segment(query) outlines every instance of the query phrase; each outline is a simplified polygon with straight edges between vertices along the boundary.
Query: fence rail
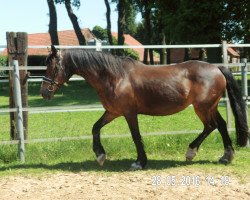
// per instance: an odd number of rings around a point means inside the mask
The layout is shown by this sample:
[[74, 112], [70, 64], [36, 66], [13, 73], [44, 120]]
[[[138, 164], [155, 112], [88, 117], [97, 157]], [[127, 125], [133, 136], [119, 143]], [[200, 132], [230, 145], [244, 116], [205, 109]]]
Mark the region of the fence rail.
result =
[[[24, 140], [24, 143], [27, 144], [37, 143], [54, 142], [59, 142], [77, 140], [89, 140], [93, 138], [92, 136], [74, 136], [76, 137], [70, 136], [72, 137], [49, 138], [44, 138], [34, 139]], [[164, 135], [183, 134], [197, 134], [202, 132], [202, 130], [189, 130], [185, 131], [181, 130], [182, 131], [174, 131], [158, 132], [154, 132], [142, 133], [143, 138], [144, 137], [147, 136], [157, 136]], [[102, 135], [102, 138], [124, 138], [129, 137], [132, 135], [128, 133], [125, 133], [123, 134]], [[0, 145], [5, 145], [18, 144], [19, 140], [14, 140], [10, 141], [0, 141]], [[234, 131], [236, 130], [232, 128], [228, 130], [231, 131], [229, 132]], [[218, 132], [216, 129], [214, 132]]]
[[[212, 64], [217, 66], [234, 67], [238, 67], [245, 66], [247, 64], [248, 68], [250, 65], [250, 63], [214, 63]], [[46, 70], [47, 67], [45, 66], [21, 66], [20, 65], [19, 70]], [[11, 66], [0, 66], [0, 71], [12, 71], [13, 69], [13, 67]], [[151, 65], [157, 67], [163, 66], [167, 66], [165, 65], [161, 65], [155, 64], [157, 65]], [[174, 65], [175, 63], [174, 64], [170, 64], [170, 65]]]

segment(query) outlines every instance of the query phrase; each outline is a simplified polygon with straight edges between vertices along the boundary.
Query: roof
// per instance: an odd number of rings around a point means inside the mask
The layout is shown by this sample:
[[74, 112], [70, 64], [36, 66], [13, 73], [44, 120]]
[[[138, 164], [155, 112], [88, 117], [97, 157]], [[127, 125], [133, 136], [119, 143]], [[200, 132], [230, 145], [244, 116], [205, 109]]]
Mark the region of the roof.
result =
[[[40, 45], [44, 46], [49, 46], [51, 45], [51, 41], [49, 33], [36, 33], [32, 34], [28, 34], [28, 45], [31, 46]], [[66, 30], [62, 31], [58, 31], [59, 43], [61, 45], [70, 45], [75, 46], [79, 45], [79, 43], [76, 35], [74, 30]], [[128, 34], [124, 34], [125, 39], [124, 43], [129, 46], [142, 46], [142, 44], [130, 35]], [[183, 53], [184, 49], [180, 50], [172, 50], [174, 55], [171, 55], [172, 59], [176, 62], [182, 62], [183, 57], [184, 59]], [[28, 49], [28, 55], [47, 55], [49, 50], [45, 49]], [[97, 38], [93, 35], [93, 33], [87, 28], [83, 28], [85, 29], [81, 29], [81, 30], [87, 41], [92, 40]], [[133, 50], [139, 54], [139, 60], [143, 62], [144, 54], [144, 48], [132, 48]], [[230, 47], [227, 49], [229, 54], [233, 57], [240, 57], [240, 56], [237, 51], [236, 51], [232, 48]], [[118, 38], [118, 33], [116, 32], [112, 32], [113, 37]], [[154, 56], [154, 61], [159, 62], [159, 57]], [[6, 49], [5, 49], [3, 53], [5, 55], [7, 54]], [[149, 61], [149, 57], [148, 55], [148, 59]]]
[[[33, 34], [28, 34], [28, 45], [31, 46], [35, 46], [40, 45], [45, 46], [49, 46], [51, 45], [51, 41], [49, 33], [35, 33]], [[76, 35], [74, 30], [66, 30], [62, 31], [58, 31], [59, 44], [62, 45], [70, 45], [75, 46], [79, 45], [79, 43]], [[30, 49], [29, 47], [28, 51], [28, 55], [48, 55], [48, 50], [46, 49]], [[82, 33], [87, 41], [94, 39], [95, 37], [92, 33], [88, 28], [83, 28], [85, 29], [81, 29]], [[6, 50], [4, 50], [3, 54], [7, 54]]]
[[232, 48], [230, 46], [227, 50], [230, 55], [234, 57], [240, 57], [239, 53]]

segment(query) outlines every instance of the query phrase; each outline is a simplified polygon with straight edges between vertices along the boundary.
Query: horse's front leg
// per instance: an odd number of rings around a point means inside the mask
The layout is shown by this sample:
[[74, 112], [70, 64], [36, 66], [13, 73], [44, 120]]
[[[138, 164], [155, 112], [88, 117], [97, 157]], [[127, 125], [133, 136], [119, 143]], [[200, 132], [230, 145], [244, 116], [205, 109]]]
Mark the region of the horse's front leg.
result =
[[137, 170], [142, 169], [146, 166], [147, 162], [147, 158], [146, 153], [145, 153], [143, 144], [139, 129], [138, 120], [137, 115], [135, 114], [127, 114], [129, 115], [125, 115], [125, 117], [131, 132], [133, 140], [136, 146], [137, 154], [137, 159], [131, 166], [131, 170]]
[[101, 143], [100, 138], [100, 132], [101, 128], [110, 122], [117, 117], [117, 116], [107, 111], [105, 111], [105, 112], [99, 120], [94, 124], [92, 129], [93, 139], [93, 150], [95, 153], [97, 158], [97, 162], [102, 166], [104, 163], [106, 159], [106, 154], [104, 149]]

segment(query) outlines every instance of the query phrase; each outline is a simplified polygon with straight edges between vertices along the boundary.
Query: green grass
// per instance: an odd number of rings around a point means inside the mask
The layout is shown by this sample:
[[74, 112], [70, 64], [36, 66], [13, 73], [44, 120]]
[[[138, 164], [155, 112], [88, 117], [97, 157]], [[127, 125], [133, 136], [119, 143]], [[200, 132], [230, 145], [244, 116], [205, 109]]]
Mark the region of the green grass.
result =
[[[108, 160], [103, 167], [99, 167], [95, 160], [94, 154], [92, 151], [92, 139], [62, 142], [38, 143], [26, 144], [25, 149], [26, 163], [22, 164], [18, 161], [17, 150], [17, 145], [0, 145], [0, 176], [13, 175], [17, 174], [53, 172], [63, 171], [76, 172], [82, 171], [97, 172], [114, 172], [127, 171], [133, 161], [136, 157], [136, 149], [130, 136], [123, 138], [103, 138], [102, 141], [108, 155]], [[208, 171], [214, 171], [219, 173], [226, 172], [242, 177], [250, 175], [250, 148], [236, 148], [236, 154], [235, 159], [232, 164], [227, 166], [220, 165], [216, 162], [223, 153], [223, 147], [221, 137], [216, 131], [207, 138], [199, 149], [199, 153], [192, 164], [187, 164], [184, 157], [188, 144], [196, 138], [197, 134], [151, 136], [144, 136], [145, 149], [149, 159], [147, 170], [159, 170], [177, 168], [189, 168]], [[104, 112], [98, 111], [96, 112], [77, 112], [55, 113], [29, 114], [29, 139], [74, 136], [91, 136], [91, 130], [93, 125]], [[68, 105], [82, 105], [99, 103], [96, 93], [85, 82], [74, 82], [74, 83], [62, 88], [52, 101], [48, 102], [43, 100], [39, 95], [39, 84], [29, 84], [29, 103], [30, 107], [43, 106]], [[150, 132], [158, 132], [182, 130], [189, 130], [202, 129], [202, 125], [200, 121], [193, 111], [192, 106], [175, 115], [165, 117], [139, 116], [139, 123], [142, 134]], [[122, 116], [106, 126], [102, 130], [102, 135], [119, 134], [129, 133], [128, 127]], [[0, 140], [9, 140], [9, 115], [0, 115]], [[4, 108], [8, 107], [8, 92], [7, 85], [0, 85], [0, 108]], [[220, 106], [220, 111], [225, 119], [225, 108]], [[235, 145], [235, 136], [233, 132], [231, 135]]]
[[[103, 167], [98, 166], [92, 149], [92, 140], [46, 143], [32, 144], [26, 145], [26, 163], [22, 164], [17, 161], [16, 150], [16, 146], [1, 146], [0, 149], [0, 176], [23, 174], [35, 174], [64, 171], [67, 172], [79, 172], [83, 171], [92, 172], [118, 172], [127, 171], [136, 157], [135, 149], [132, 140], [129, 136], [128, 138], [121, 138], [103, 139], [102, 142], [106, 150], [108, 156], [108, 160]], [[149, 136], [144, 138], [145, 149], [147, 153], [149, 161], [146, 170], [151, 170], [156, 171], [161, 170], [189, 168], [196, 171], [211, 172], [215, 174], [228, 173], [244, 179], [244, 177], [249, 177], [250, 170], [249, 149], [245, 148], [240, 149], [236, 148], [236, 156], [232, 164], [226, 166], [218, 164], [218, 159], [223, 153], [222, 143], [219, 134], [213, 133], [202, 145], [197, 156], [192, 163], [186, 163], [184, 156], [188, 145], [196, 136], [196, 134], [186, 135]]]
[[[29, 107], [55, 106], [70, 105], [80, 105], [95, 104], [100, 103], [97, 97], [97, 95], [95, 91], [91, 88], [91, 86], [84, 81], [77, 81], [66, 85], [61, 88], [56, 94], [54, 100], [50, 101], [44, 101], [41, 96], [39, 90], [40, 92], [40, 83], [29, 83], [28, 90], [29, 91], [28, 102]], [[3, 108], [7, 108], [9, 105], [9, 97], [8, 84], [6, 83], [1, 83], [0, 86], [0, 109]]]

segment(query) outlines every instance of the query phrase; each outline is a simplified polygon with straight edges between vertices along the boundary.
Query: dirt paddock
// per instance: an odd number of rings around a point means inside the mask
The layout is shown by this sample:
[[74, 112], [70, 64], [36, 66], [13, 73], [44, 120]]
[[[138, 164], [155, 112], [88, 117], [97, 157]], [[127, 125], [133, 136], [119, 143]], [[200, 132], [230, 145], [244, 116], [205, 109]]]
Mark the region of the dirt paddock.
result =
[[217, 199], [250, 199], [250, 188], [249, 177], [245, 178], [240, 178], [224, 175], [224, 176], [209, 174], [202, 172], [195, 172], [188, 170], [179, 169], [179, 170], [148, 171], [124, 172], [93, 172], [65, 173], [61, 172], [53, 174], [33, 175], [22, 175], [6, 177], [1, 177], [0, 182], [0, 199], [8, 200], [19, 199], [27, 200], [32, 199], [51, 199], [55, 200], [74, 199]]

